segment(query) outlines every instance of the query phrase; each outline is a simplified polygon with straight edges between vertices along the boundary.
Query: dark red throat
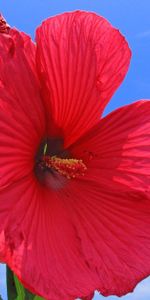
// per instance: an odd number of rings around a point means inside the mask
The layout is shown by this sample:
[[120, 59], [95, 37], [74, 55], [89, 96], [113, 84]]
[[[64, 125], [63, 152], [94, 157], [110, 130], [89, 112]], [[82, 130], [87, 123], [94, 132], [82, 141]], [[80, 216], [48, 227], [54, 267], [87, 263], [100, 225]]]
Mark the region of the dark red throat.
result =
[[9, 34], [10, 28], [10, 27], [7, 23], [3, 16], [2, 15], [1, 13], [0, 15], [0, 33], [2, 33]]

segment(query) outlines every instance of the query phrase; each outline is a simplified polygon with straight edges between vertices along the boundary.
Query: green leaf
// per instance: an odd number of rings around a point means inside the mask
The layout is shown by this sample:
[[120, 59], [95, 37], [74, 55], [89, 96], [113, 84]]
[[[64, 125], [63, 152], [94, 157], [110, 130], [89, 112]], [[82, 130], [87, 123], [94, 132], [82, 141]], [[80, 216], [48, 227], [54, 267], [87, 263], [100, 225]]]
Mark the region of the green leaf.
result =
[[32, 294], [32, 293], [25, 289], [25, 300], [34, 300], [35, 299], [35, 295]]
[[14, 300], [25, 300], [25, 293], [24, 288], [16, 276], [14, 274], [14, 278], [17, 294], [17, 298]]
[[32, 293], [25, 289], [25, 300], [44, 300], [44, 298], [41, 298], [43, 297], [33, 295]]
[[44, 300], [44, 298], [34, 295], [26, 289], [24, 287], [17, 277], [15, 276], [8, 266], [7, 267], [7, 288], [8, 300]]

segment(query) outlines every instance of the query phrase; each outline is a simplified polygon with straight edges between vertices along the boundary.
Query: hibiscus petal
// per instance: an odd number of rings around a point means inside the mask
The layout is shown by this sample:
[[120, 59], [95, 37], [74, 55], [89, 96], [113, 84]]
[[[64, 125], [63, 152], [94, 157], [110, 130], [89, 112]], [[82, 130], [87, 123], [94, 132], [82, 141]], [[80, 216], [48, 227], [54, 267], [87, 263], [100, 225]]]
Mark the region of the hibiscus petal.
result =
[[10, 34], [0, 34], [0, 158], [1, 156], [0, 165], [0, 189], [22, 177], [28, 174], [33, 167], [35, 153], [45, 129], [44, 108], [40, 96], [40, 86], [37, 77], [35, 67], [35, 46], [29, 37], [22, 33], [20, 33], [16, 30], [10, 30]]
[[113, 294], [120, 296], [129, 292], [133, 289], [138, 282], [150, 274], [150, 101], [140, 101], [133, 104], [126, 106], [115, 111], [100, 121], [99, 125], [95, 127], [71, 149], [74, 156], [81, 157], [86, 161], [88, 169], [84, 177], [70, 183], [66, 192], [70, 195], [70, 208], [72, 212], [72, 220], [75, 225], [81, 245], [81, 249], [88, 261], [91, 272], [96, 273], [99, 280], [99, 291], [106, 296]]
[[[6, 258], [6, 257], [11, 251], [11, 245], [12, 245], [12, 251], [13, 249], [13, 244], [15, 249], [15, 234], [14, 237], [12, 235], [12, 244], [7, 247], [6, 248], [5, 237], [5, 230], [8, 225], [8, 220], [13, 218], [14, 214], [15, 215], [15, 219], [13, 220], [14, 222], [12, 226], [12, 232], [15, 227], [19, 223], [17, 223], [20, 219], [22, 215], [21, 214], [21, 210], [20, 212], [16, 210], [16, 208], [17, 204], [21, 209], [20, 202], [21, 204], [23, 209], [24, 209], [26, 205], [26, 209], [27, 210], [22, 210], [23, 217], [26, 212], [27, 212], [28, 202], [30, 201], [29, 192], [29, 190], [31, 194], [33, 179], [31, 181], [31, 176], [26, 176], [6, 188], [2, 190], [0, 190], [0, 220], [1, 218], [0, 227], [0, 259], [4, 262]], [[22, 198], [26, 200], [24, 204], [23, 203]], [[11, 230], [10, 226], [8, 230]], [[20, 232], [21, 234], [21, 229]]]
[[57, 194], [40, 186], [34, 178], [30, 177], [21, 181], [17, 184], [14, 184], [1, 192], [0, 197], [0, 212], [1, 216], [5, 221], [0, 229], [5, 226], [5, 230], [0, 232], [0, 258], [7, 263], [27, 288], [31, 290], [33, 293], [41, 295], [48, 300], [71, 300], [91, 294], [92, 287], [96, 284], [94, 278], [90, 275], [88, 266], [82, 257], [79, 244], [67, 208], [61, 196], [61, 192]]
[[[150, 138], [149, 140], [150, 132], [150, 101], [142, 100], [118, 109], [113, 112], [104, 118], [94, 127], [88, 132], [69, 149], [72, 153], [73, 157], [79, 157], [83, 159], [89, 167], [91, 173], [90, 167], [95, 168], [101, 171], [100, 176], [108, 183], [110, 179], [114, 180], [113, 184], [119, 183], [128, 188], [137, 189], [142, 191], [149, 190], [150, 160]], [[96, 166], [98, 161], [98, 167]]]
[[[0, 235], [1, 256], [15, 272], [27, 288], [49, 300], [71, 300], [79, 297], [83, 299], [97, 289], [105, 295], [113, 294], [121, 295], [131, 291], [138, 281], [150, 274], [150, 216], [149, 193], [145, 191], [146, 186], [143, 189], [143, 182], [149, 187], [148, 170], [150, 162], [142, 157], [149, 157], [149, 148], [147, 138], [150, 134], [149, 123], [150, 101], [141, 101], [116, 111], [100, 121], [100, 125], [94, 128], [71, 149], [72, 153], [86, 160], [88, 168], [87, 173], [79, 179], [71, 180], [61, 189], [56, 190], [46, 189], [38, 184], [35, 178], [30, 178], [24, 182], [12, 186], [2, 191], [0, 200], [3, 204], [0, 213], [8, 212], [6, 199], [15, 199], [15, 205], [5, 226], [5, 231]], [[145, 164], [145, 173], [141, 172], [144, 180], [138, 185], [138, 173], [136, 184], [129, 179], [128, 184], [115, 179], [113, 175], [119, 172], [119, 179], [124, 176], [124, 171], [118, 168], [119, 164], [113, 162], [116, 153], [124, 160], [124, 150], [132, 154], [134, 140], [141, 165]], [[105, 170], [102, 160], [105, 154], [107, 156], [112, 151], [108, 164], [113, 170], [112, 174], [107, 176], [106, 163], [105, 159]], [[92, 159], [87, 160], [87, 151], [92, 152]], [[120, 136], [120, 128], [122, 131], [122, 140]], [[132, 165], [133, 169], [136, 161]]]
[[122, 81], [127, 71], [131, 54], [127, 44], [123, 36], [115, 29], [103, 18], [93, 13], [79, 11], [71, 13], [67, 13], [53, 17], [47, 20], [38, 28], [36, 36], [37, 46], [37, 62], [40, 79], [43, 84], [43, 91], [47, 108], [53, 118], [54, 128], [49, 120], [50, 132], [56, 135], [56, 127], [61, 129], [63, 133], [65, 141], [65, 146], [69, 145], [90, 128], [97, 123], [106, 105], [113, 94]]
[[94, 293], [93, 293], [88, 296], [81, 299], [82, 300], [92, 300], [94, 296]]

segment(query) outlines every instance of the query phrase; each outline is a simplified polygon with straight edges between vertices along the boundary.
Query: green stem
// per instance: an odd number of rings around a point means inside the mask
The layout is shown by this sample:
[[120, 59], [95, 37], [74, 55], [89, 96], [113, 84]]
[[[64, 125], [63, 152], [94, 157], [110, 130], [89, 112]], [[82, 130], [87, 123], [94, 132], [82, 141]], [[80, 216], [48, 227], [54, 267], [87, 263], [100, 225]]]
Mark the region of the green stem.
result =
[[17, 294], [15, 282], [13, 273], [7, 265], [6, 271], [7, 283], [7, 290], [8, 300], [16, 300], [17, 298]]

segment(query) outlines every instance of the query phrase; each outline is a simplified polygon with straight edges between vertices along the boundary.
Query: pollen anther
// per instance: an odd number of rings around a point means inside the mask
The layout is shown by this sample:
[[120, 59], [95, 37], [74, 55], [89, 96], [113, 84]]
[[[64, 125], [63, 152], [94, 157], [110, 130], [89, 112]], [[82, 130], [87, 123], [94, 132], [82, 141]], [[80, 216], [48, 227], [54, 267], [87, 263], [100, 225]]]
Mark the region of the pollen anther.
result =
[[87, 168], [83, 162], [84, 161], [72, 158], [62, 158], [55, 156], [48, 156], [44, 155], [42, 158], [42, 166], [44, 163], [44, 167], [56, 170], [57, 172], [66, 177], [69, 179], [73, 178], [77, 178], [84, 175]]

